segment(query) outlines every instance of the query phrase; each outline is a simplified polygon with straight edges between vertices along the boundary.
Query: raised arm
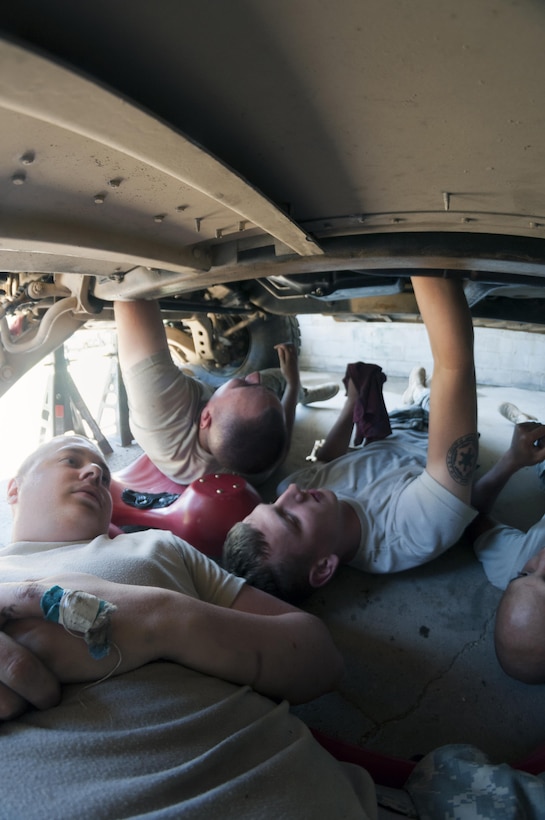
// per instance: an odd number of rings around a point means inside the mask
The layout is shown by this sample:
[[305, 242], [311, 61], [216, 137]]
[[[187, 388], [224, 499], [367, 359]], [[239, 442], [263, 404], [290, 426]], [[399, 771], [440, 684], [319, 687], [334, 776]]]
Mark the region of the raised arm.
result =
[[[337, 684], [343, 663], [327, 629], [319, 619], [251, 587], [243, 587], [231, 608], [219, 607], [179, 593], [149, 587], [121, 585], [90, 576], [78, 574], [34, 583], [0, 584], [0, 611], [25, 621], [13, 621], [4, 628], [29, 649], [43, 659], [62, 682], [96, 680], [108, 674], [119, 674], [158, 659], [169, 660], [235, 683], [250, 685], [264, 695], [297, 703], [306, 701], [330, 691]], [[45, 589], [54, 584], [90, 592], [117, 605], [118, 609], [111, 617], [112, 640], [117, 647], [106, 658], [97, 661], [91, 657], [83, 641], [68, 634], [59, 625], [43, 622], [40, 601]]]
[[354, 427], [354, 410], [356, 402], [358, 398], [358, 392], [352, 380], [348, 379], [347, 395], [343, 406], [335, 422], [328, 433], [323, 445], [316, 452], [316, 457], [318, 461], [325, 462], [329, 462], [345, 454], [349, 447]]
[[429, 438], [426, 470], [436, 481], [466, 503], [470, 504], [472, 476], [476, 465], [478, 449], [475, 370], [473, 352], [473, 330], [471, 316], [461, 281], [446, 278], [413, 276], [411, 280], [420, 311], [427, 329], [433, 358], [433, 375], [430, 398]]
[[158, 352], [168, 350], [168, 344], [158, 301], [134, 300], [136, 301], [114, 301], [114, 312], [117, 332], [119, 360], [122, 370], [126, 370], [141, 361]]
[[300, 380], [297, 353], [295, 346], [291, 343], [282, 343], [275, 346], [278, 354], [281, 372], [284, 377], [286, 384], [282, 398], [282, 405], [287, 433], [284, 454], [288, 453], [290, 447], [296, 412], [296, 408], [299, 396]]
[[492, 509], [500, 493], [512, 476], [522, 468], [539, 464], [545, 460], [545, 426], [536, 422], [526, 422], [515, 425], [511, 442], [509, 447], [492, 468], [474, 483], [472, 494], [472, 505], [483, 514], [488, 514]]

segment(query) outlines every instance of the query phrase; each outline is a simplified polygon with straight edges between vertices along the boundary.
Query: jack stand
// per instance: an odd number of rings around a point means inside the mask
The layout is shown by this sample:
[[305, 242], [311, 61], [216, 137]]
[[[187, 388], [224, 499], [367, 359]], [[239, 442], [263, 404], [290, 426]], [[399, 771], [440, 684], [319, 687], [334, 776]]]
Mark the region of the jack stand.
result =
[[54, 351], [53, 374], [49, 377], [47, 391], [42, 414], [43, 421], [40, 433], [40, 441], [43, 441], [47, 433], [53, 436], [60, 435], [72, 429], [76, 434], [88, 437], [83, 424], [84, 420], [89, 427], [101, 451], [106, 455], [112, 453], [113, 449], [103, 434], [84, 401], [69, 372], [64, 352], [64, 344]]
[[108, 379], [104, 388], [98, 412], [98, 422], [100, 425], [105, 410], [109, 408], [114, 410], [116, 414], [116, 424], [121, 446], [127, 446], [131, 444], [133, 439], [129, 424], [129, 419], [128, 400], [119, 365], [117, 355], [113, 354], [111, 360], [110, 371]]

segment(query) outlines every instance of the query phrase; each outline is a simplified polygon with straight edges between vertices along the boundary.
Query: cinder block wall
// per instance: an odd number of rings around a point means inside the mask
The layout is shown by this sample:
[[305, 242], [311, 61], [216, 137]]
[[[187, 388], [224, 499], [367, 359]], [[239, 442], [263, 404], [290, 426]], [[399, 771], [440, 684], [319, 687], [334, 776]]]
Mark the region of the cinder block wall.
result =
[[[387, 375], [405, 377], [414, 365], [422, 365], [431, 371], [431, 354], [424, 326], [420, 323], [338, 322], [329, 317], [313, 315], [299, 316], [302, 340], [300, 363], [301, 370], [344, 372], [347, 362], [360, 360], [380, 364]], [[530, 333], [492, 328], [475, 328], [475, 353], [477, 380], [481, 384], [509, 386], [545, 390], [545, 334]]]

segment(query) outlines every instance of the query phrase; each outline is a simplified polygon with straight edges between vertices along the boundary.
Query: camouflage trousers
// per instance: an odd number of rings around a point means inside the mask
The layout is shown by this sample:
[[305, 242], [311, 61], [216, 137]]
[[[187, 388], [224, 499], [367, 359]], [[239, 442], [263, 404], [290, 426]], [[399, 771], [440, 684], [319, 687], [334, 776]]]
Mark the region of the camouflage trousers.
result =
[[[542, 820], [545, 816], [545, 774], [533, 775], [515, 769], [505, 763], [492, 763], [484, 753], [472, 746], [461, 744], [454, 744], [441, 747], [427, 755], [418, 763], [405, 784], [404, 790], [411, 796], [415, 813], [406, 810], [406, 816], [419, 818], [419, 820]], [[380, 786], [377, 790], [380, 804]]]

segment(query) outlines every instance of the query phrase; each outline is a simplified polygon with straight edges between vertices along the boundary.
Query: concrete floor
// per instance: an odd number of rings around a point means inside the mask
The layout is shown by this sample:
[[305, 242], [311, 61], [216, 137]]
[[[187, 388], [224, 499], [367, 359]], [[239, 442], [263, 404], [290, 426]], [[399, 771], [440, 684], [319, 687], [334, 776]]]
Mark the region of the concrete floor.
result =
[[[294, 710], [311, 726], [338, 738], [395, 756], [413, 758], [445, 743], [473, 743], [497, 760], [517, 761], [545, 741], [545, 686], [531, 687], [506, 678], [495, 660], [492, 638], [495, 608], [501, 593], [488, 583], [470, 548], [462, 542], [440, 559], [417, 570], [390, 576], [373, 576], [343, 567], [332, 583], [309, 599], [308, 608], [326, 621], [346, 659], [346, 673], [338, 691]], [[479, 386], [480, 466], [484, 471], [509, 444], [513, 426], [497, 413], [497, 405], [507, 399], [536, 416], [545, 414], [545, 394], [521, 389]], [[314, 442], [328, 431], [343, 401], [342, 387], [338, 396], [322, 404], [298, 408], [293, 446], [284, 468], [263, 489], [264, 499], [272, 501], [277, 480], [304, 464]], [[541, 493], [534, 470], [528, 468], [513, 479], [498, 501], [498, 517], [510, 524], [526, 528], [545, 512], [545, 494]], [[406, 379], [389, 378], [383, 389], [388, 410], [400, 406]], [[109, 460], [113, 471], [134, 459], [141, 452], [136, 445], [116, 448]], [[341, 382], [343, 372], [316, 373], [302, 373], [305, 385], [331, 378]], [[9, 537], [9, 510], [4, 501], [0, 507], [0, 540], [5, 543]], [[5, 481], [0, 482], [0, 491], [5, 498]]]

